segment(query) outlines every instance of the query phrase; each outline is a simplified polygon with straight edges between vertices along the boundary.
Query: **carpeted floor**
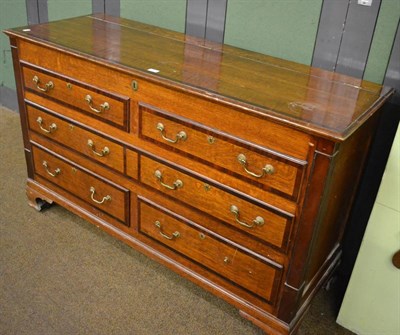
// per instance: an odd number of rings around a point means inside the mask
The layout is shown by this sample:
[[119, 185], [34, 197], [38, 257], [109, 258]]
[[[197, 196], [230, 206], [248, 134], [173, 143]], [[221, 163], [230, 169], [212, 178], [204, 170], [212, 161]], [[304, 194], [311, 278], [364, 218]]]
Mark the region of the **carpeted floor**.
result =
[[[259, 329], [240, 317], [236, 309], [139, 253], [90, 224], [56, 205], [42, 212], [37, 212], [28, 206], [24, 191], [26, 174], [22, 140], [20, 133], [19, 115], [15, 112], [0, 107], [0, 335], [104, 334], [111, 335], [159, 335], [174, 334], [213, 335], [217, 334], [238, 335], [263, 334]], [[335, 318], [331, 292], [321, 291], [315, 300], [303, 323], [300, 334], [307, 335], [353, 334], [335, 323]]]

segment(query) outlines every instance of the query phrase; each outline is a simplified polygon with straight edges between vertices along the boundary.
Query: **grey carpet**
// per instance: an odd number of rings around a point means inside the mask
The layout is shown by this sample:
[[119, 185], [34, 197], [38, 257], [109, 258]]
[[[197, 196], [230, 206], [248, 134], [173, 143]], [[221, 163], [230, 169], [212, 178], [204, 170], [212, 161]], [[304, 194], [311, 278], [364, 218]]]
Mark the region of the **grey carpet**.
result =
[[[28, 206], [25, 194], [26, 172], [18, 113], [0, 107], [0, 335], [90, 334], [143, 335], [189, 334], [198, 335], [220, 334], [237, 335], [263, 334], [259, 329], [240, 317], [236, 309], [176, 274], [146, 257], [73, 214], [56, 205], [40, 213]], [[352, 334], [335, 323], [331, 293], [322, 290], [308, 312], [301, 328], [301, 334], [311, 335]]]

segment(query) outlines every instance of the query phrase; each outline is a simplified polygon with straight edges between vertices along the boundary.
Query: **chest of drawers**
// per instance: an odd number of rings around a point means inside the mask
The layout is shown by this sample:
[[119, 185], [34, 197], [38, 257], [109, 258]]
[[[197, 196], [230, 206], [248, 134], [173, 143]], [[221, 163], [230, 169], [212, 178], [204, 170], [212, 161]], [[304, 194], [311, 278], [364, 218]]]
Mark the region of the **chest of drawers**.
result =
[[381, 110], [392, 91], [378, 85], [252, 52], [189, 37], [181, 34], [119, 18], [95, 15], [8, 30], [13, 56], [28, 173], [27, 194], [30, 205], [40, 210], [43, 204], [56, 202], [237, 307], [241, 314], [270, 334], [294, 334], [310, 302], [340, 260], [340, 243]]

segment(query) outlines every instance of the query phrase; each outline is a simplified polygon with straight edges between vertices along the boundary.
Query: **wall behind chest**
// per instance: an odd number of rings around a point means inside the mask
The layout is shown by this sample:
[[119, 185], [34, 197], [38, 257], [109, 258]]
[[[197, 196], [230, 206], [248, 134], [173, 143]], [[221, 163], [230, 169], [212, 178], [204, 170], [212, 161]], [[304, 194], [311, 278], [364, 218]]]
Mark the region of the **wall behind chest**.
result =
[[135, 0], [120, 0], [120, 5], [121, 17], [122, 17], [165, 28], [180, 32], [185, 32], [186, 0], [172, 0], [168, 1], [158, 0], [147, 1]]
[[92, 1], [90, 0], [47, 0], [48, 16], [49, 21], [53, 21], [71, 17], [87, 15], [92, 13]]
[[[14, 72], [13, 72], [11, 52], [8, 38], [5, 34], [0, 34], [0, 104], [5, 104], [6, 101], [10, 101], [9, 106], [13, 109], [17, 109], [17, 104], [15, 88]], [[0, 31], [12, 26], [25, 25], [27, 24], [27, 16], [25, 0], [7, 0], [3, 1], [0, 1]]]
[[300, 1], [255, 1], [229, 0], [227, 7], [225, 31], [225, 43], [255, 51], [305, 64], [311, 63], [320, 14], [321, 10], [322, 0], [311, 0], [306, 2]]

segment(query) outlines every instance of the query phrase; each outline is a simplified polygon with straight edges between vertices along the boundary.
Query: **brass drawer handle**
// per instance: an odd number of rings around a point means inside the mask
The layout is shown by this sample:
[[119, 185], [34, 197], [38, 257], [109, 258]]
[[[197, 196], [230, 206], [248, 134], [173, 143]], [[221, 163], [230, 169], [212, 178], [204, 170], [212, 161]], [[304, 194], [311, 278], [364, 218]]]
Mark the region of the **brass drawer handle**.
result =
[[165, 234], [162, 230], [161, 223], [159, 221], [155, 221], [155, 225], [159, 230], [160, 235], [169, 240], [172, 240], [176, 238], [180, 237], [180, 233], [177, 231], [176, 230], [173, 234], [172, 232], [172, 236], [169, 236]]
[[97, 109], [93, 107], [93, 100], [91, 96], [90, 95], [86, 95], [85, 100], [88, 104], [90, 109], [94, 112], [98, 113], [102, 113], [102, 112], [110, 109], [110, 106], [108, 102], [104, 102], [104, 103], [100, 105], [100, 109]]
[[49, 127], [49, 129], [44, 128], [43, 125], [43, 121], [42, 117], [38, 117], [36, 121], [38, 123], [41, 130], [46, 133], [53, 133], [56, 129], [57, 131], [57, 125], [54, 123], [52, 123]]
[[94, 199], [94, 195], [96, 191], [94, 187], [92, 186], [90, 187], [91, 197], [92, 201], [98, 204], [102, 204], [107, 201], [111, 201], [111, 196], [109, 195], [105, 196], [101, 201]]
[[248, 224], [240, 220], [239, 216], [239, 210], [237, 206], [233, 205], [231, 205], [230, 209], [231, 213], [233, 213], [235, 217], [236, 222], [243, 226], [247, 227], [248, 228], [252, 228], [255, 226], [253, 225], [261, 226], [265, 224], [264, 220], [261, 216], [257, 216], [253, 221], [252, 224]]
[[36, 74], [33, 78], [33, 82], [36, 84], [36, 88], [41, 91], [44, 92], [48, 92], [49, 90], [54, 88], [54, 83], [51, 81], [50, 81], [43, 86], [45, 87], [41, 87], [40, 84], [40, 80], [38, 76]]
[[163, 180], [161, 171], [157, 170], [156, 170], [154, 174], [155, 176], [159, 181], [162, 186], [166, 188], [171, 190], [175, 190], [183, 187], [183, 183], [181, 180], [177, 179], [173, 184], [173, 186], [171, 186], [167, 184], [164, 183]]
[[268, 164], [266, 164], [262, 170], [261, 174], [257, 174], [248, 170], [247, 167], [247, 159], [245, 155], [243, 154], [239, 154], [237, 157], [238, 162], [241, 164], [246, 172], [247, 173], [252, 176], [256, 178], [260, 178], [264, 176], [266, 174], [270, 175], [274, 173], [275, 171], [274, 167], [272, 165]]
[[55, 177], [61, 173], [61, 169], [60, 168], [56, 168], [53, 173], [49, 170], [47, 161], [43, 161], [42, 164], [44, 167], [46, 171], [50, 176]]
[[187, 135], [186, 132], [182, 131], [176, 134], [176, 138], [175, 139], [171, 139], [165, 136], [165, 127], [162, 123], [158, 123], [156, 127], [158, 131], [159, 130], [160, 131], [162, 138], [168, 142], [172, 143], [176, 143], [181, 140], [181, 141], [185, 141], [187, 139]]
[[94, 154], [100, 157], [103, 157], [109, 154], [110, 153], [110, 149], [106, 146], [100, 151], [102, 152], [97, 152], [93, 141], [90, 138], [87, 143], [88, 147], [91, 149]]

